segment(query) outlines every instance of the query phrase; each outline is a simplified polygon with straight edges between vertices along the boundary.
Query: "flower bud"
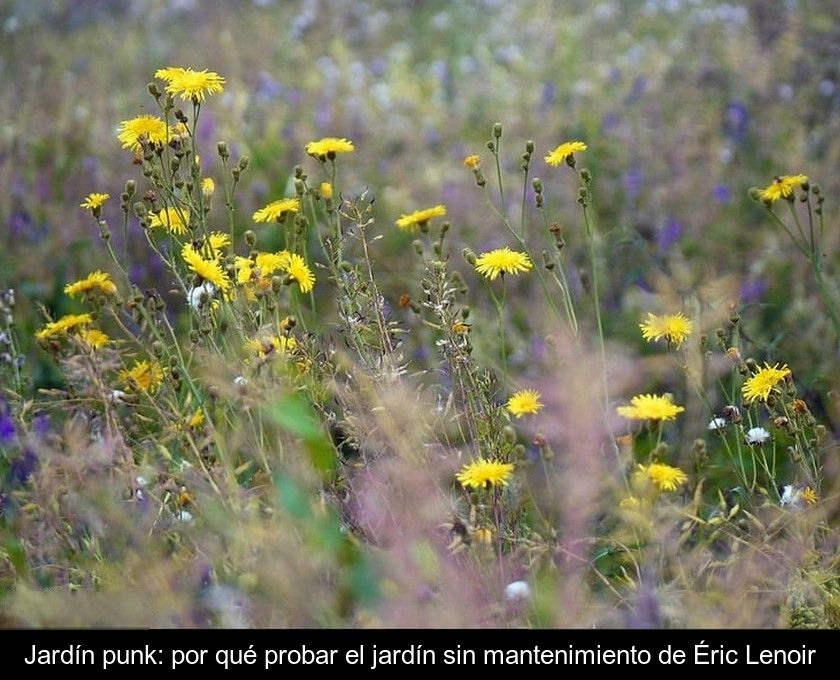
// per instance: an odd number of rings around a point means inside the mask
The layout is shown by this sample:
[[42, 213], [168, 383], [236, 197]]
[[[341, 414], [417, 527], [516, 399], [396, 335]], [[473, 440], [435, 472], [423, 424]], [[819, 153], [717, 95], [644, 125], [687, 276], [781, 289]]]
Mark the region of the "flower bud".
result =
[[502, 127], [501, 123], [497, 122], [493, 124], [493, 128], [492, 131], [494, 138], [499, 139], [502, 135]]
[[159, 99], [162, 94], [158, 86], [155, 82], [149, 82], [147, 85], [148, 93], [156, 99]]
[[516, 432], [512, 426], [508, 425], [503, 427], [503, 435], [506, 442], [510, 445], [515, 444], [517, 437]]
[[256, 246], [257, 240], [257, 236], [254, 231], [249, 229], [244, 234], [245, 241], [248, 246], [252, 248]]
[[227, 145], [225, 141], [218, 141], [217, 144], [217, 153], [223, 160], [227, 160], [229, 157], [229, 151]]
[[250, 163], [250, 156], [244, 155], [239, 159], [238, 166], [242, 172], [247, 169]]
[[472, 266], [475, 266], [477, 258], [475, 252], [471, 249], [467, 247], [462, 250], [462, 256], [466, 262]]
[[533, 153], [535, 148], [535, 144], [533, 140], [527, 140], [525, 145], [526, 151], [529, 155]]
[[542, 194], [543, 190], [543, 184], [541, 178], [534, 178], [532, 181], [532, 185], [534, 190], [537, 195]]

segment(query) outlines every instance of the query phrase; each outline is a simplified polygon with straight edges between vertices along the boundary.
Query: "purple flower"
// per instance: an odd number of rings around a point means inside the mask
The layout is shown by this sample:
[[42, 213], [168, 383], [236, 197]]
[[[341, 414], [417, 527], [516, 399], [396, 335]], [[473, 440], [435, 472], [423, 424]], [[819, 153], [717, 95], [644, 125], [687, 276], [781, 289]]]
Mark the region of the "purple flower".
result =
[[682, 235], [684, 228], [683, 224], [674, 217], [668, 219], [657, 235], [657, 246], [660, 253], [666, 253], [674, 245], [678, 242]]
[[640, 75], [635, 78], [630, 92], [625, 99], [625, 103], [628, 105], [634, 104], [641, 100], [645, 94], [647, 82], [645, 76]]
[[747, 278], [742, 285], [740, 293], [742, 301], [746, 303], [756, 303], [760, 301], [768, 291], [768, 282], [763, 278]]
[[3, 414], [0, 418], [0, 443], [5, 444], [10, 444], [14, 439], [16, 434], [16, 430], [14, 422], [8, 414]]
[[557, 85], [552, 81], [546, 81], [543, 85], [540, 104], [541, 108], [546, 109], [552, 107], [555, 103], [557, 99]]
[[50, 420], [48, 414], [44, 413], [39, 413], [34, 420], [34, 430], [37, 435], [44, 438], [50, 431]]
[[724, 112], [723, 127], [724, 134], [736, 143], [743, 142], [747, 134], [749, 121], [749, 114], [746, 107], [742, 103], [737, 101], [732, 101], [726, 108]]
[[634, 166], [626, 171], [622, 177], [622, 182], [625, 192], [631, 199], [635, 199], [641, 191], [644, 178], [644, 174], [641, 168], [637, 166]]
[[731, 198], [731, 192], [730, 188], [726, 184], [719, 183], [714, 186], [713, 192], [713, 196], [716, 201], [720, 203], [726, 203], [730, 202]]
[[14, 460], [11, 464], [9, 474], [10, 482], [13, 486], [23, 484], [27, 481], [36, 468], [38, 463], [37, 457], [33, 451], [27, 448], [22, 455]]

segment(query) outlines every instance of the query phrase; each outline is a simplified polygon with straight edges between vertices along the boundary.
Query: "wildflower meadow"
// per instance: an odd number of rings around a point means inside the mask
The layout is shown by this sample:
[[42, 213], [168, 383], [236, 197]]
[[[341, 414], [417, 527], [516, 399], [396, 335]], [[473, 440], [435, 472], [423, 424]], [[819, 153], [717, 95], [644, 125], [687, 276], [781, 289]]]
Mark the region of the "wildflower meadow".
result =
[[839, 628], [840, 624], [840, 176], [840, 9], [834, 1], [444, 2], [309, 0], [228, 3], [151, 0], [44, 2], [0, 3], [3, 126], [0, 136], [0, 534], [0, 622], [7, 626], [308, 627]]

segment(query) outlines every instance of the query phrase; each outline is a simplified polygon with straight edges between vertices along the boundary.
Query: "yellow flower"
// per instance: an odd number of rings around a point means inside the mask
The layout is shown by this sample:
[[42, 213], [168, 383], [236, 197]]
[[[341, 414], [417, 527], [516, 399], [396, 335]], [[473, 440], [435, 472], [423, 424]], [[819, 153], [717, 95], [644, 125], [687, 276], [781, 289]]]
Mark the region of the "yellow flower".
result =
[[536, 414], [542, 409], [543, 405], [540, 401], [540, 394], [535, 390], [522, 390], [513, 394], [507, 402], [506, 406], [509, 412], [519, 419], [526, 414]]
[[805, 503], [809, 505], [815, 505], [819, 500], [819, 496], [815, 490], [811, 487], [807, 486], [802, 492], [801, 496]]
[[253, 213], [252, 219], [258, 223], [263, 223], [275, 221], [282, 221], [289, 212], [298, 212], [300, 208], [299, 198], [284, 198], [272, 202]]
[[205, 421], [205, 417], [203, 411], [199, 408], [193, 413], [187, 421], [187, 427], [190, 429], [196, 429], [202, 426]]
[[463, 162], [466, 167], [472, 170], [474, 170], [479, 167], [480, 163], [480, 155], [468, 155]]
[[209, 238], [205, 241], [203, 250], [206, 251], [207, 256], [210, 256], [210, 251], [212, 251], [212, 257], [217, 258], [219, 257], [222, 251], [231, 245], [231, 239], [229, 234], [221, 232], [213, 232], [209, 234]]
[[466, 488], [484, 488], [497, 485], [507, 485], [508, 481], [514, 470], [513, 464], [479, 458], [463, 466], [455, 478]]
[[589, 147], [583, 141], [572, 141], [560, 144], [544, 158], [545, 162], [552, 166], [558, 166], [571, 157], [576, 153], [584, 151]]
[[670, 396], [643, 394], [632, 397], [630, 406], [619, 406], [617, 410], [618, 414], [628, 419], [639, 420], [674, 420], [676, 415], [684, 411], [684, 407], [673, 404]]
[[480, 527], [473, 530], [473, 537], [476, 542], [480, 544], [489, 545], [492, 543], [493, 537], [493, 533], [492, 529], [484, 527]]
[[327, 182], [323, 182], [320, 186], [321, 197], [325, 200], [329, 200], [333, 198], [333, 188], [331, 183]]
[[292, 337], [284, 335], [276, 335], [272, 336], [263, 336], [251, 339], [246, 343], [246, 347], [261, 359], [270, 356], [285, 356], [287, 352], [293, 351], [297, 345], [296, 340]]
[[195, 249], [192, 244], [188, 243], [182, 247], [182, 257], [189, 269], [204, 280], [210, 282], [218, 289], [226, 293], [230, 287], [230, 281], [218, 261], [205, 259]]
[[154, 392], [162, 384], [164, 375], [163, 370], [157, 362], [150, 362], [145, 360], [135, 362], [134, 366], [130, 369], [123, 370], [120, 375], [123, 381], [128, 388], [132, 390], [137, 390], [145, 392]]
[[414, 231], [418, 228], [426, 224], [430, 219], [446, 215], [446, 206], [439, 204], [433, 207], [417, 211], [407, 214], [403, 214], [396, 222], [396, 226], [403, 230]]
[[313, 289], [315, 282], [315, 277], [303, 258], [299, 254], [290, 253], [287, 265], [284, 268], [287, 274], [297, 282], [302, 293], [308, 293]]
[[653, 463], [647, 466], [639, 465], [637, 473], [644, 478], [646, 478], [655, 485], [658, 490], [672, 492], [677, 490], [679, 486], [687, 482], [687, 476], [681, 469], [665, 464], [657, 463]]
[[639, 325], [644, 339], [650, 342], [665, 339], [667, 343], [676, 345], [678, 348], [693, 331], [693, 323], [681, 313], [659, 316], [649, 313], [645, 321]]
[[353, 142], [344, 138], [327, 137], [320, 140], [309, 142], [305, 148], [306, 153], [313, 157], [323, 161], [327, 158], [334, 159], [337, 154], [354, 152], [355, 148]]
[[93, 349], [99, 349], [107, 345], [110, 339], [105, 333], [97, 329], [83, 329], [78, 335], [79, 339], [84, 343]]
[[174, 95], [180, 95], [183, 100], [203, 102], [206, 96], [223, 92], [225, 79], [217, 73], [206, 70], [197, 71], [191, 68], [173, 67], [156, 70], [155, 77], [167, 82], [166, 91]]
[[802, 183], [808, 181], [808, 177], [803, 174], [788, 176], [780, 176], [775, 178], [773, 183], [760, 191], [759, 196], [764, 202], [772, 204], [781, 199], [789, 199], [793, 198], [795, 189], [800, 187]]
[[792, 374], [786, 363], [779, 367], [777, 363], [772, 366], [765, 362], [764, 367], [759, 369], [756, 373], [746, 380], [742, 386], [742, 392], [743, 396], [748, 402], [752, 403], [757, 400], [766, 401], [769, 396], [776, 386], [783, 380]]
[[645, 501], [636, 496], [631, 496], [624, 497], [619, 503], [619, 508], [630, 511], [640, 511], [644, 509], [646, 505]]
[[208, 198], [212, 197], [215, 191], [215, 183], [213, 179], [209, 177], [204, 177], [201, 182], [201, 190], [204, 197]]
[[161, 209], [157, 214], [151, 214], [150, 228], [165, 228], [170, 234], [182, 235], [186, 234], [190, 218], [190, 214], [189, 210], [170, 208]]
[[516, 274], [529, 271], [532, 267], [532, 262], [527, 254], [511, 250], [506, 246], [505, 248], [493, 250], [482, 254], [476, 259], [475, 268], [478, 273], [490, 280], [494, 280], [501, 274]]
[[117, 288], [109, 274], [98, 270], [91, 273], [86, 277], [73, 283], [67, 284], [64, 289], [64, 293], [73, 298], [78, 294], [88, 294], [95, 292], [104, 295], [113, 295], [117, 293]]
[[110, 198], [110, 194], [106, 193], [90, 193], [79, 206], [94, 211], [98, 211], [105, 202]]
[[35, 334], [36, 339], [41, 340], [45, 340], [65, 334], [71, 331], [92, 323], [94, 318], [89, 314], [74, 314], [66, 315], [53, 322], [47, 324]]
[[121, 121], [117, 139], [122, 143], [123, 148], [130, 148], [136, 152], [142, 150], [141, 139], [146, 139], [149, 143], [161, 145], [167, 143], [167, 137], [174, 133], [161, 118], [151, 115], [142, 115], [132, 119]]

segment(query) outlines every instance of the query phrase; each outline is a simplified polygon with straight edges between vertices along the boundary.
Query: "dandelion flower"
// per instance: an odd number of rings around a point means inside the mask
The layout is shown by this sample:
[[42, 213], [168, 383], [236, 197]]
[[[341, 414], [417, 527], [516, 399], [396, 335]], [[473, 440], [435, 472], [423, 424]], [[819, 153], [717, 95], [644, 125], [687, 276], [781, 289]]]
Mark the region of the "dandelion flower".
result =
[[432, 218], [446, 216], [446, 206], [439, 204], [433, 207], [412, 212], [408, 214], [404, 214], [396, 221], [396, 225], [402, 230], [409, 231], [415, 231], [419, 228], [427, 224]]
[[756, 373], [746, 380], [742, 386], [742, 392], [743, 396], [748, 402], [752, 403], [757, 400], [766, 401], [772, 392], [781, 381], [791, 375], [791, 371], [785, 363], [780, 368], [777, 363], [772, 366], [765, 362], [764, 367], [760, 368]]
[[136, 362], [132, 368], [124, 370], [120, 374], [123, 381], [129, 389], [147, 392], [154, 392], [162, 384], [164, 375], [163, 370], [157, 362], [150, 362], [146, 360]]
[[302, 293], [308, 293], [313, 289], [315, 282], [315, 277], [303, 258], [300, 255], [292, 253], [289, 256], [288, 264], [283, 268], [289, 276], [297, 282]]
[[165, 228], [170, 234], [181, 235], [186, 234], [190, 218], [190, 213], [188, 210], [171, 208], [165, 208], [156, 213], [151, 215], [150, 228]]
[[658, 463], [653, 463], [647, 466], [639, 465], [638, 472], [641, 476], [648, 479], [658, 490], [663, 491], [672, 492], [687, 481], [687, 475], [680, 469], [666, 464]]
[[66, 315], [54, 321], [47, 324], [35, 334], [36, 339], [41, 340], [45, 340], [60, 336], [87, 325], [93, 322], [93, 317], [89, 314], [74, 314]]
[[117, 293], [117, 288], [109, 274], [98, 270], [91, 273], [86, 277], [73, 283], [67, 284], [64, 289], [64, 293], [71, 297], [75, 297], [78, 294], [83, 294], [98, 293], [104, 295], [113, 295]]
[[230, 287], [230, 281], [218, 261], [205, 259], [195, 249], [192, 244], [188, 243], [182, 247], [182, 257], [189, 269], [205, 281], [210, 283], [218, 289], [224, 292], [228, 291]]
[[464, 465], [456, 477], [464, 488], [485, 488], [489, 486], [506, 485], [514, 470], [514, 464], [479, 458], [468, 464]]
[[501, 274], [516, 274], [529, 271], [533, 266], [528, 254], [510, 250], [506, 247], [483, 253], [476, 259], [475, 268], [478, 273], [490, 280], [494, 280]]
[[717, 430], [725, 428], [729, 422], [725, 418], [721, 417], [713, 417], [707, 425], [707, 430]]
[[771, 439], [770, 433], [764, 427], [753, 427], [746, 432], [745, 437], [746, 443], [752, 445], [760, 445], [765, 443]]
[[788, 175], [776, 177], [772, 183], [759, 192], [760, 199], [768, 204], [772, 204], [781, 199], [789, 199], [793, 198], [794, 190], [800, 187], [803, 183], [808, 181], [808, 177], [802, 173], [797, 175]]
[[109, 336], [100, 330], [96, 329], [83, 329], [78, 335], [79, 339], [86, 345], [94, 349], [100, 349], [105, 346], [110, 342]]
[[142, 115], [122, 122], [121, 121], [118, 135], [118, 139], [122, 144], [123, 148], [128, 148], [137, 152], [142, 149], [141, 140], [145, 139], [152, 144], [162, 145], [166, 143], [168, 136], [173, 134], [172, 129], [167, 126], [166, 122], [157, 116], [149, 115]]
[[191, 68], [173, 67], [156, 70], [155, 77], [167, 82], [166, 92], [175, 95], [180, 95], [183, 100], [203, 102], [207, 95], [223, 93], [225, 79], [216, 72], [205, 70], [198, 71]]
[[282, 221], [289, 212], [297, 213], [300, 209], [299, 198], [284, 198], [272, 202], [253, 213], [252, 219], [258, 223], [262, 223], [278, 221]]
[[617, 410], [618, 414], [628, 419], [637, 420], [672, 420], [680, 413], [684, 411], [684, 407], [673, 404], [671, 397], [666, 395], [659, 395], [643, 394], [632, 397], [630, 406], [619, 406]]
[[571, 157], [576, 153], [584, 151], [589, 147], [583, 141], [571, 141], [560, 144], [544, 158], [546, 163], [552, 166], [558, 166]]
[[815, 490], [811, 487], [807, 486], [803, 489], [795, 485], [791, 484], [782, 487], [780, 497], [780, 505], [783, 507], [788, 507], [794, 510], [802, 510], [805, 504], [810, 505], [814, 505], [819, 501], [819, 497]]
[[83, 202], [79, 206], [97, 213], [104, 203], [110, 198], [110, 194], [106, 193], [98, 193], [94, 192], [87, 195]]
[[816, 491], [812, 487], [808, 486], [802, 491], [802, 498], [805, 503], [809, 505], [815, 505], [819, 501], [819, 497]]
[[353, 142], [344, 138], [327, 137], [320, 140], [310, 142], [306, 145], [305, 150], [307, 154], [322, 161], [327, 158], [334, 159], [337, 154], [354, 152], [355, 148]]
[[203, 411], [199, 408], [193, 413], [187, 421], [187, 427], [192, 430], [196, 429], [202, 426], [205, 421], [205, 417]]
[[264, 336], [251, 339], [246, 344], [246, 348], [262, 359], [268, 356], [285, 356], [287, 352], [294, 350], [297, 345], [297, 341], [292, 337], [284, 335], [276, 335], [272, 336]]
[[214, 285], [208, 281], [204, 281], [201, 285], [192, 288], [188, 294], [187, 301], [191, 308], [198, 310], [211, 301], [216, 290]]
[[506, 409], [518, 419], [527, 414], [536, 414], [542, 409], [543, 405], [540, 401], [540, 394], [535, 390], [522, 390], [513, 394], [507, 402]]
[[480, 155], [468, 155], [463, 162], [466, 167], [472, 170], [474, 170], [479, 167], [480, 163]]
[[221, 251], [225, 249], [231, 245], [231, 239], [229, 234], [221, 232], [213, 232], [209, 234], [209, 238], [205, 242], [205, 247], [209, 245], [209, 250], [212, 250], [213, 257], [218, 257]]
[[320, 185], [320, 189], [321, 197], [325, 200], [331, 200], [333, 197], [333, 187], [331, 183], [327, 182], [322, 182]]
[[201, 190], [204, 197], [208, 198], [212, 197], [215, 191], [215, 183], [213, 179], [209, 177], [204, 177], [201, 182]]
[[639, 325], [644, 339], [649, 342], [657, 341], [663, 339], [668, 343], [679, 347], [691, 333], [693, 329], [692, 322], [680, 312], [676, 314], [657, 316], [649, 312], [644, 322]]

